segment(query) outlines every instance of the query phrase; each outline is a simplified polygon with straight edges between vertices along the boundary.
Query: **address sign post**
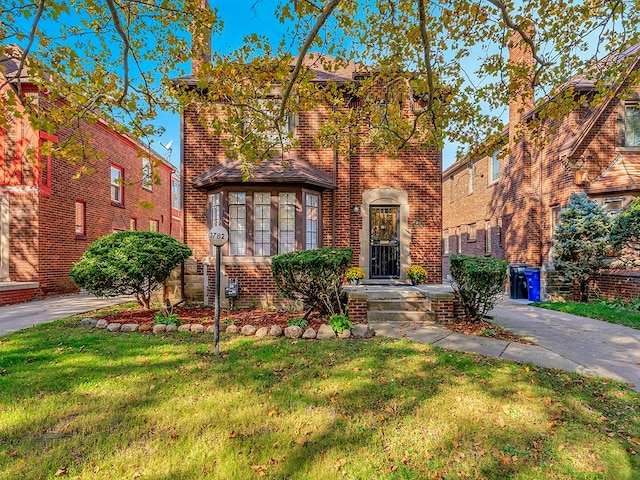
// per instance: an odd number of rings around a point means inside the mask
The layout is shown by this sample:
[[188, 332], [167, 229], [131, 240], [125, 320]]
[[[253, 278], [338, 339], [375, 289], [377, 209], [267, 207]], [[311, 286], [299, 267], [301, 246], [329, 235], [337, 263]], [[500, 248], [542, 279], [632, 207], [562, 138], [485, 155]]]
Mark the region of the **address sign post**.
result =
[[214, 226], [209, 231], [208, 236], [211, 244], [215, 246], [216, 253], [215, 276], [215, 312], [214, 335], [214, 348], [215, 354], [219, 354], [219, 330], [220, 308], [220, 296], [221, 292], [220, 285], [220, 281], [221, 247], [227, 243], [229, 236], [228, 231], [222, 226]]

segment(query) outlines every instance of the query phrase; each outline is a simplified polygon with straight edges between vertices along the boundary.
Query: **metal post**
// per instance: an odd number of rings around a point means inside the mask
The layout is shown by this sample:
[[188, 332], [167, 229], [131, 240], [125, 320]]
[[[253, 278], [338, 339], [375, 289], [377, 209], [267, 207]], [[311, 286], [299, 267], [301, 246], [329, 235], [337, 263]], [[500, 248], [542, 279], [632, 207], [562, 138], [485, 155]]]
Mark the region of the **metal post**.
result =
[[215, 283], [215, 313], [214, 336], [214, 350], [216, 355], [219, 354], [219, 330], [220, 308], [220, 270], [221, 256], [220, 247], [216, 245], [216, 260]]

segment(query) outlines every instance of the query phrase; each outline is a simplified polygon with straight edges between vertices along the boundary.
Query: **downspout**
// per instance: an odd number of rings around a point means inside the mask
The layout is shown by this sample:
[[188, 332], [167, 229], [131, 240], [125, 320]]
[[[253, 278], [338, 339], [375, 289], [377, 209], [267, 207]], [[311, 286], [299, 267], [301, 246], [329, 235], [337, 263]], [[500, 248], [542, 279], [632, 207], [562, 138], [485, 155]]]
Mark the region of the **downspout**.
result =
[[[180, 145], [180, 190], [182, 225], [182, 239], [183, 243], [187, 244], [187, 232], [185, 210], [185, 176], [184, 153], [184, 112], [180, 112], [180, 136], [181, 140]], [[181, 302], [186, 301], [185, 292], [185, 269], [184, 262], [182, 262], [180, 276]]]
[[[332, 227], [332, 247], [335, 248], [336, 246], [336, 208], [337, 188], [338, 182], [337, 178], [338, 156], [337, 145], [335, 145], [333, 149], [333, 179], [335, 187], [332, 191], [332, 219], [331, 223]], [[335, 113], [337, 108], [335, 103], [332, 108]]]

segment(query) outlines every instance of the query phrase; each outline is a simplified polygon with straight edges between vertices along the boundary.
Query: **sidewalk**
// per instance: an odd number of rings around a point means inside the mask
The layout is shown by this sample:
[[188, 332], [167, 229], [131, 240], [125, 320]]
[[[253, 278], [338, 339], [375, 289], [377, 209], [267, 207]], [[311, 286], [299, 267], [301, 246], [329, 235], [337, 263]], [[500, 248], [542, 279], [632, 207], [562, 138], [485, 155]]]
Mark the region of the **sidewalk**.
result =
[[538, 345], [527, 345], [489, 338], [465, 335], [448, 330], [437, 324], [424, 324], [381, 322], [375, 323], [376, 334], [397, 338], [405, 338], [422, 343], [430, 343], [442, 348], [480, 354], [525, 363], [621, 380], [640, 392], [640, 331], [626, 327], [555, 311], [546, 310], [509, 300], [503, 300], [489, 313], [494, 316], [493, 323], [503, 327], [520, 336], [533, 340]]
[[58, 296], [18, 304], [2, 306], [0, 308], [0, 336], [38, 324], [48, 322], [76, 314], [86, 312], [107, 306], [118, 304], [134, 300], [132, 296], [124, 296], [108, 298], [100, 298], [84, 292], [77, 294]]

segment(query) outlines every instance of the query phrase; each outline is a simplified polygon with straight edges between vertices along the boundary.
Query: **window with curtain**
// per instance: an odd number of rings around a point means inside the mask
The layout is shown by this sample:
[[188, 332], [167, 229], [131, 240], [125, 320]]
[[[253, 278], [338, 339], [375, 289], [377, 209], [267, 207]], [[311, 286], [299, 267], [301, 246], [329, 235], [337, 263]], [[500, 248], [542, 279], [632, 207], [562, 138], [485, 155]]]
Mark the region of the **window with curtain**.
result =
[[295, 221], [296, 197], [295, 193], [279, 193], [279, 201], [278, 232], [278, 253], [287, 253], [295, 250]]
[[270, 252], [271, 238], [271, 196], [269, 192], [256, 192], [253, 197], [254, 209], [253, 215], [254, 217], [254, 256], [268, 256], [272, 253]]
[[318, 248], [318, 237], [319, 215], [319, 196], [317, 195], [306, 193], [305, 196], [305, 219], [306, 217], [305, 248], [308, 250]]
[[246, 194], [243, 192], [234, 192], [228, 194], [229, 210], [229, 255], [246, 255]]

